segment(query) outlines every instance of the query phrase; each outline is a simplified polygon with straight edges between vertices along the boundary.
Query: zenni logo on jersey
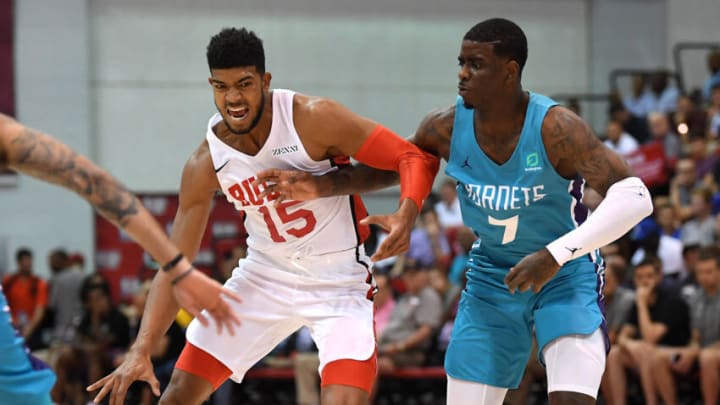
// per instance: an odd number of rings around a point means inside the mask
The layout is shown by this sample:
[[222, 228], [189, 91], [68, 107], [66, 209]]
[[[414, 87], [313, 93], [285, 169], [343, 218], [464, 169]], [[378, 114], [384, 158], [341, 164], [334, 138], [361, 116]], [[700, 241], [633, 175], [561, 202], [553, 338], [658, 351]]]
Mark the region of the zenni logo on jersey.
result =
[[538, 171], [544, 169], [540, 164], [540, 156], [536, 151], [527, 155], [525, 159], [525, 172]]
[[292, 145], [290, 146], [284, 146], [272, 149], [272, 156], [278, 156], [298, 151], [298, 145]]

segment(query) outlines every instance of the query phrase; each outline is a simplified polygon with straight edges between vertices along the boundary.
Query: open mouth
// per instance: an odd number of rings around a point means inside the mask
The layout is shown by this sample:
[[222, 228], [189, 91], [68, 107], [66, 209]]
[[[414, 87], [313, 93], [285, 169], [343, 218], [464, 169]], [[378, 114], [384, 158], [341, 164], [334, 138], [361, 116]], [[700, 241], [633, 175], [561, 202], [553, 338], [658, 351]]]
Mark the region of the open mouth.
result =
[[232, 121], [239, 122], [247, 118], [249, 114], [249, 108], [245, 107], [233, 107], [227, 109], [228, 116]]

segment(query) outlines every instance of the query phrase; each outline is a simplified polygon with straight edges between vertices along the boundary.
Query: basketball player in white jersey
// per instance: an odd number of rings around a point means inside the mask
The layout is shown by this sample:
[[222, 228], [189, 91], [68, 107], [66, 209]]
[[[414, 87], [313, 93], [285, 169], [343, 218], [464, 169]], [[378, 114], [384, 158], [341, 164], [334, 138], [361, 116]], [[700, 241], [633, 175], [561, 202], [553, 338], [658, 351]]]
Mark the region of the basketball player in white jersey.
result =
[[[309, 327], [319, 350], [323, 404], [367, 404], [376, 372], [376, 348], [373, 325], [371, 261], [365, 255], [361, 245], [369, 230], [362, 200], [352, 195], [303, 202], [285, 201], [278, 203], [272, 195], [260, 197], [266, 185], [255, 182], [256, 172], [275, 167], [300, 169], [319, 175], [332, 171], [352, 157], [379, 169], [399, 171], [401, 180], [401, 208], [393, 215], [372, 218], [391, 232], [390, 243], [381, 246], [377, 259], [407, 250], [410, 230], [437, 171], [439, 161], [378, 124], [352, 112], [332, 100], [298, 94], [288, 90], [270, 89], [271, 74], [266, 72], [262, 41], [252, 32], [242, 29], [225, 29], [211, 39], [207, 52], [217, 113], [209, 120], [206, 138], [185, 164], [180, 191], [180, 204], [172, 232], [182, 251], [189, 257], [195, 256], [205, 227], [214, 193], [222, 189], [228, 200], [244, 213], [248, 247], [247, 259], [242, 259], [225, 286], [239, 294], [244, 302], [234, 307], [241, 315], [242, 324], [234, 337], [216, 334], [191, 322], [187, 334], [188, 342], [177, 363], [169, 385], [159, 402], [163, 404], [200, 404], [229, 377], [239, 383], [248, 369], [301, 326]], [[146, 307], [139, 336], [124, 364], [89, 389], [103, 387], [97, 399], [112, 391], [110, 405], [121, 404], [129, 384], [138, 379], [141, 364], [148, 362], [150, 345], [167, 330], [177, 309], [162, 285], [157, 284], [150, 293], [152, 304]]]
[[[221, 287], [219, 283], [194, 270], [189, 261], [183, 257], [168, 239], [157, 223], [132, 194], [106, 172], [59, 141], [19, 123], [10, 117], [0, 114], [0, 169], [10, 168], [48, 182], [57, 184], [75, 192], [92, 204], [98, 212], [117, 226], [121, 227], [154, 258], [163, 264], [164, 272], [160, 272], [155, 282], [174, 286], [173, 291], [176, 300], [190, 312], [201, 316], [200, 309], [206, 309], [211, 316], [232, 333], [239, 321], [228, 305], [220, 296], [238, 299], [236, 294]], [[55, 381], [55, 375], [47, 366], [33, 357], [25, 347], [22, 338], [12, 326], [6, 301], [0, 289], [0, 404], [51, 404], [50, 391]], [[154, 391], [159, 392], [159, 384], [151, 372], [141, 375], [142, 379], [151, 383]]]

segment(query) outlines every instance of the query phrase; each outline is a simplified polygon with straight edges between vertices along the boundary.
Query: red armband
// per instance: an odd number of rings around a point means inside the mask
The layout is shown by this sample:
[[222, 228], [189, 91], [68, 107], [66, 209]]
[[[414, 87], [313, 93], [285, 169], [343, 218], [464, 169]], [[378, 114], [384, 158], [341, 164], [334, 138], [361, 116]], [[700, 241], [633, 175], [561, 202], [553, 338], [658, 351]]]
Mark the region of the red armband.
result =
[[416, 146], [379, 124], [368, 137], [354, 156], [358, 161], [378, 169], [395, 171], [400, 174], [401, 202], [407, 197], [416, 203], [419, 212], [421, 210], [425, 199], [431, 191], [434, 178], [439, 168], [439, 158], [429, 153], [423, 151]]

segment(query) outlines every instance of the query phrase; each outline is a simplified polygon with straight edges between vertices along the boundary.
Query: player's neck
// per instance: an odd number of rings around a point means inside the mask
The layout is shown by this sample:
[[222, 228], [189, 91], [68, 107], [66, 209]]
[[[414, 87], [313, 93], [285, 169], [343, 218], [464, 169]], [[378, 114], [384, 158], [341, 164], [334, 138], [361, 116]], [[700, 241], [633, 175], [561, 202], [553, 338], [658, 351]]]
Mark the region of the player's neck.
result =
[[491, 136], [496, 135], [505, 137], [508, 133], [515, 132], [523, 125], [529, 102], [529, 94], [519, 88], [517, 92], [503, 97], [500, 101], [492, 104], [488, 109], [483, 110], [475, 109], [475, 120], [484, 135]]

